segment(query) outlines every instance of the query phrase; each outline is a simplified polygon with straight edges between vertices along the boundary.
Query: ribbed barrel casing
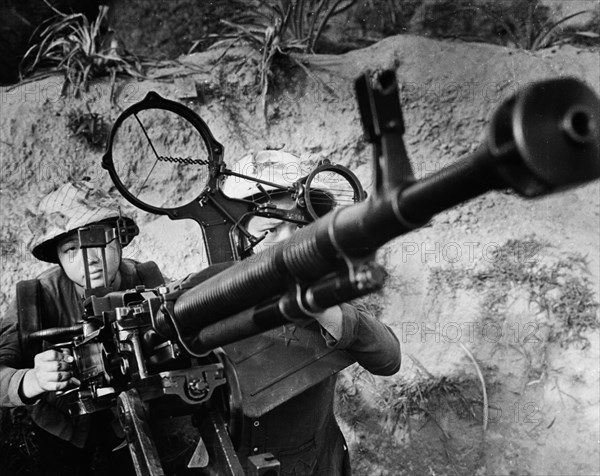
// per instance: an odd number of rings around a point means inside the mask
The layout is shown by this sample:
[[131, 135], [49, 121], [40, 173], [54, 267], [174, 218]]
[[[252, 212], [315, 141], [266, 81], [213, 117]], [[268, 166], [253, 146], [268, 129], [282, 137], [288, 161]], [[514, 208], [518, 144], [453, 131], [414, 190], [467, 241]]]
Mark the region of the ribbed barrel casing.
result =
[[183, 329], [199, 330], [206, 325], [217, 321], [252, 306], [258, 302], [283, 292], [286, 281], [285, 270], [281, 265], [281, 252], [272, 247], [227, 269], [189, 290], [179, 297], [175, 303], [174, 310], [174, 317]]
[[299, 282], [312, 281], [317, 279], [333, 269], [338, 262], [338, 254], [331, 241], [328, 230], [336, 215], [330, 214], [307, 227], [302, 228], [297, 231], [291, 240], [282, 246], [283, 256], [283, 262], [289, 275]]
[[287, 291], [292, 281], [303, 281], [316, 278], [331, 270], [335, 261], [336, 254], [332, 249], [327, 230], [333, 215], [329, 215], [308, 226], [299, 230], [290, 240], [268, 248], [225, 270], [191, 289], [178, 298], [174, 307], [174, 317], [183, 329], [198, 330], [207, 325], [246, 309]]

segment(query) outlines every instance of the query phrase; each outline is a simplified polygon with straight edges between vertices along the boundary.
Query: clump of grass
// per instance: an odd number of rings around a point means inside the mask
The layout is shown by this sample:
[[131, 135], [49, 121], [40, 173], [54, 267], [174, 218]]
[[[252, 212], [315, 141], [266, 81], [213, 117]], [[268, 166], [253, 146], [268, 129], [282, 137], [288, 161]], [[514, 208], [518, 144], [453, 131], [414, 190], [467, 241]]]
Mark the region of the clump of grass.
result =
[[554, 18], [549, 7], [539, 0], [513, 0], [507, 5], [499, 5], [487, 4], [481, 7], [481, 12], [490, 17], [506, 34], [508, 38], [516, 47], [530, 51], [536, 51], [552, 45], [558, 40], [561, 26], [573, 18], [588, 12], [584, 10], [559, 18]]
[[429, 277], [429, 288], [434, 291], [445, 289], [455, 294], [458, 289], [475, 290], [482, 298], [480, 309], [482, 322], [504, 323], [506, 310], [511, 294], [516, 290], [524, 293], [529, 302], [537, 305], [539, 311], [547, 315], [547, 324], [550, 328], [549, 341], [556, 342], [565, 347], [575, 343], [584, 348], [590, 345], [585, 333], [600, 328], [598, 313], [599, 305], [590, 279], [586, 276], [588, 265], [586, 258], [580, 254], [563, 254], [557, 259], [542, 260], [540, 251], [550, 247], [549, 243], [541, 242], [533, 236], [522, 239], [512, 239], [494, 249], [488, 256], [488, 261], [482, 269], [472, 271], [460, 268], [432, 268]]
[[395, 2], [387, 0], [372, 0], [369, 2], [360, 2], [353, 12], [355, 21], [360, 25], [364, 37], [375, 31], [379, 31], [384, 35], [393, 35], [408, 32], [411, 19], [424, 0], [404, 0], [401, 2]]
[[482, 319], [497, 322], [503, 319], [503, 312], [508, 300], [510, 290], [517, 286], [524, 287], [530, 292], [533, 288], [534, 281], [539, 282], [536, 269], [538, 261], [537, 257], [540, 251], [548, 245], [534, 238], [530, 237], [523, 239], [511, 239], [491, 252], [489, 262], [486, 268], [471, 275], [468, 280], [466, 287], [475, 289], [483, 293], [483, 301], [481, 307]]
[[118, 42], [109, 32], [106, 23], [108, 7], [101, 4], [97, 18], [90, 22], [84, 14], [65, 14], [52, 7], [56, 15], [40, 26], [33, 35], [36, 42], [26, 52], [20, 64], [20, 75], [23, 79], [47, 67], [50, 73], [61, 72], [66, 78], [65, 87], [72, 87], [75, 97], [86, 91], [91, 79], [106, 76], [111, 76], [111, 100], [116, 76], [120, 74], [138, 78], [143, 78], [142, 67], [137, 58], [126, 52], [120, 52]]
[[102, 150], [107, 140], [109, 132], [109, 126], [101, 115], [97, 113], [93, 113], [90, 109], [88, 104], [87, 111], [80, 109], [71, 110], [67, 116], [67, 127], [75, 137], [87, 144], [92, 150]]
[[[369, 420], [378, 419], [387, 433], [393, 434], [399, 426], [408, 423], [412, 417], [432, 421], [439, 426], [438, 420], [450, 410], [460, 418], [467, 419], [479, 419], [474, 407], [481, 406], [481, 399], [478, 393], [478, 382], [476, 377], [465, 374], [458, 374], [447, 376], [435, 376], [428, 372], [420, 373], [413, 377], [398, 379], [392, 382], [377, 380], [358, 366], [343, 374], [336, 389], [337, 396], [340, 403], [339, 416], [353, 428], [366, 424]], [[371, 405], [367, 401], [363, 387], [367, 387], [374, 397]], [[369, 407], [373, 404], [378, 411], [373, 412]], [[445, 437], [449, 438], [446, 432], [440, 427]]]
[[585, 277], [567, 276], [560, 287], [561, 293], [559, 298], [550, 299], [546, 296], [540, 296], [538, 304], [553, 316], [557, 322], [550, 339], [558, 342], [563, 346], [567, 346], [572, 343], [579, 343], [585, 348], [590, 344], [584, 334], [592, 330], [600, 328], [598, 313], [599, 304], [596, 300], [589, 280]]
[[298, 1], [281, 0], [274, 2], [263, 0], [255, 0], [248, 6], [247, 14], [232, 21], [222, 20], [220, 21], [230, 29], [223, 34], [233, 38], [232, 44], [242, 40], [262, 54], [259, 66], [259, 83], [262, 113], [266, 121], [267, 107], [266, 101], [269, 88], [272, 83], [275, 64], [283, 64], [287, 61], [301, 68], [309, 77], [316, 78], [301, 61], [293, 56], [294, 53], [313, 53], [316, 45], [330, 19], [351, 7], [357, 0], [320, 0]]
[[583, 46], [600, 46], [600, 4], [597, 3], [591, 14], [589, 19], [582, 25], [567, 25], [564, 29], [562, 33], [567, 38], [567, 42]]
[[[386, 12], [380, 18], [381, 30], [384, 34], [395, 34], [408, 32], [440, 38], [456, 38], [468, 41], [481, 41], [512, 46], [525, 50], [534, 51], [551, 46], [561, 41], [572, 41], [573, 35], [565, 25], [573, 18], [591, 12], [586, 9], [573, 14], [559, 17], [547, 3], [540, 0], [508, 0], [500, 2], [493, 0], [432, 0], [410, 1], [397, 3], [380, 0], [375, 2], [378, 11]], [[587, 28], [582, 35], [594, 36], [594, 32]]]
[[261, 46], [262, 39], [272, 28], [276, 47], [281, 48], [281, 52], [294, 51], [300, 51], [313, 54], [317, 44], [331, 18], [349, 9], [355, 4], [357, 0], [316, 0], [300, 1], [280, 0], [276, 2], [264, 0], [255, 0], [250, 3], [247, 14], [231, 22], [222, 20], [223, 23], [257, 46]]
[[473, 401], [467, 399], [464, 392], [466, 388], [474, 388], [476, 383], [473, 377], [465, 375], [439, 376], [428, 375], [411, 379], [401, 380], [386, 387], [380, 399], [380, 405], [385, 410], [387, 422], [385, 426], [392, 434], [400, 422], [406, 422], [410, 417], [415, 416], [436, 419], [437, 414], [446, 410], [451, 409], [461, 418], [475, 417], [472, 405]]
[[428, 285], [430, 289], [440, 289], [440, 288], [449, 290], [454, 295], [458, 289], [464, 288], [470, 277], [470, 272], [464, 269], [455, 267], [447, 268], [436, 267], [431, 269], [428, 278]]
[[488, 259], [490, 263], [485, 269], [475, 274], [475, 282], [484, 283], [488, 281], [495, 282], [507, 282], [515, 284], [523, 284], [531, 281], [534, 269], [538, 266], [539, 260], [539, 252], [549, 245], [532, 237], [522, 239], [510, 239], [502, 245], [493, 249], [489, 255]]
[[551, 262], [543, 262], [538, 255], [539, 251], [549, 246], [533, 238], [509, 240], [492, 253], [492, 258], [486, 268], [472, 275], [464, 287], [475, 289], [483, 295], [482, 310], [484, 320], [489, 319], [497, 322], [503, 320], [505, 307], [511, 290], [517, 288], [525, 292], [530, 302], [536, 304], [542, 312], [546, 313], [551, 330], [549, 340], [559, 342], [562, 347], [577, 343], [584, 348], [590, 344], [584, 333], [600, 328], [598, 313], [599, 304], [596, 299], [592, 284], [585, 274], [587, 270], [587, 260], [580, 254], [566, 254]]

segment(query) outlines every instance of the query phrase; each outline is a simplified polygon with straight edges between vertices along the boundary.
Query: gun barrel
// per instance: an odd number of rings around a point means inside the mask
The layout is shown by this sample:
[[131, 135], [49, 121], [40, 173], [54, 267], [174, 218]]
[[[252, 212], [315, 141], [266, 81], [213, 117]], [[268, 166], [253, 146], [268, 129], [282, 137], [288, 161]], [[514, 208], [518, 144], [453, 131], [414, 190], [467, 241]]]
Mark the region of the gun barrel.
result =
[[[593, 180], [600, 176], [600, 100], [589, 87], [571, 77], [533, 84], [503, 103], [493, 115], [485, 142], [473, 154], [426, 178], [409, 184], [401, 183], [395, 188], [356, 205], [338, 210], [301, 229], [289, 240], [234, 265], [183, 294], [175, 303], [174, 316], [183, 330], [193, 335], [205, 327], [286, 293], [294, 283], [311, 283], [339, 269], [345, 258], [365, 258], [392, 239], [423, 225], [436, 214], [491, 190], [509, 188], [528, 198], [550, 193]], [[249, 314], [244, 319], [249, 328], [257, 328]], [[237, 317], [236, 328], [245, 326]]]

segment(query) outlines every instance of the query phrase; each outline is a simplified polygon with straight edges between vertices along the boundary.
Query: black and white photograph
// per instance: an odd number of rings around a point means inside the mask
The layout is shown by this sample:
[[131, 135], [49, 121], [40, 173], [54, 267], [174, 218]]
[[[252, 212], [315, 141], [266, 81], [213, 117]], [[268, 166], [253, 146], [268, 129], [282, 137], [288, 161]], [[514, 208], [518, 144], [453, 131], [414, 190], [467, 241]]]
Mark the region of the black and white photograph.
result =
[[0, 0], [0, 476], [592, 476], [600, 471], [600, 0]]

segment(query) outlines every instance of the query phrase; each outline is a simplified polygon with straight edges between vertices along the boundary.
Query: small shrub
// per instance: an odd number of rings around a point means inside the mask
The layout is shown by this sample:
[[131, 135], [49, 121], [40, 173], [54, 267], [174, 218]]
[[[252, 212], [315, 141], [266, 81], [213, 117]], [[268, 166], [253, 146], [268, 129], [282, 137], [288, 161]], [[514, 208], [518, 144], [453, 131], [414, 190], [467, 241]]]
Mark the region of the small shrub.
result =
[[70, 111], [67, 116], [67, 127], [75, 137], [87, 144], [92, 150], [102, 150], [107, 140], [109, 132], [109, 126], [101, 115], [91, 112], [88, 105], [87, 112], [80, 109]]
[[499, 30], [494, 25], [490, 18], [485, 16], [478, 7], [478, 5], [472, 2], [444, 0], [427, 1], [421, 2], [410, 21], [408, 29], [410, 33], [428, 36], [436, 38], [458, 38], [464, 40], [498, 42]]
[[561, 35], [566, 38], [569, 43], [575, 44], [581, 46], [600, 46], [600, 4], [596, 4], [596, 6], [587, 22], [579, 26], [566, 26]]
[[551, 336], [551, 340], [559, 342], [563, 346], [567, 346], [572, 343], [578, 343], [585, 348], [588, 344], [587, 338], [583, 335], [588, 331], [600, 328], [600, 323], [598, 319], [598, 312], [599, 304], [596, 300], [590, 281], [586, 277], [574, 276], [567, 276], [561, 285], [561, 293], [559, 299], [548, 299], [542, 295], [541, 303], [544, 309], [552, 314], [557, 323]]
[[[437, 413], [450, 407], [457, 415], [463, 418], [474, 418], [472, 390], [477, 388], [477, 382], [475, 378], [465, 375], [439, 376], [428, 375], [412, 379], [404, 379], [390, 385], [382, 395], [380, 402], [391, 420], [392, 433], [397, 424], [401, 421], [406, 421], [412, 416], [421, 416], [435, 419]], [[469, 397], [464, 393], [468, 390]]]
[[[200, 4], [191, 0], [187, 0], [188, 3], [193, 5], [194, 13], [198, 15], [199, 19], [200, 27], [194, 24], [189, 25], [189, 27], [196, 27], [192, 34], [193, 38], [191, 48], [188, 41], [188, 54], [195, 52], [205, 51], [215, 43], [221, 40], [236, 36], [225, 33], [230, 28], [221, 23], [221, 19], [231, 19], [235, 18], [240, 19], [247, 9], [247, 3], [242, 0], [214, 0], [209, 3], [204, 4]], [[153, 13], [153, 17], [162, 17], [162, 9], [157, 12]], [[165, 4], [162, 8], [169, 8], [171, 4]], [[154, 8], [159, 9], [162, 7], [158, 3]]]
[[362, 30], [363, 36], [367, 36], [370, 32], [379, 32], [385, 36], [397, 34], [408, 33], [410, 28], [410, 21], [424, 0], [404, 0], [400, 1], [378, 0], [373, 0], [369, 2], [361, 2], [353, 12], [354, 20], [359, 25]]
[[84, 14], [65, 14], [55, 10], [57, 14], [39, 27], [33, 37], [39, 39], [26, 52], [20, 64], [20, 78], [31, 76], [43, 68], [48, 68], [49, 72], [61, 72], [65, 75], [66, 87], [71, 86], [76, 97], [86, 90], [90, 80], [99, 77], [110, 76], [113, 87], [117, 73], [139, 78], [143, 77], [141, 64], [131, 54], [119, 52], [118, 43], [106, 29], [107, 6], [100, 6], [97, 18], [91, 23]]
[[[356, 14], [363, 23], [373, 23], [373, 17], [378, 18], [380, 31], [384, 34], [410, 33], [440, 38], [455, 38], [468, 41], [479, 41], [512, 46], [526, 50], [535, 51], [552, 45], [565, 38], [574, 37], [575, 32], [563, 26], [571, 19], [589, 11], [585, 10], [556, 19], [551, 8], [540, 0], [508, 0], [500, 2], [492, 0], [417, 0], [404, 2], [372, 2], [375, 7], [359, 9]], [[597, 38], [592, 19], [592, 27], [579, 32], [579, 37]]]
[[290, 51], [314, 52], [315, 48], [329, 21], [333, 17], [347, 10], [355, 4], [357, 0], [310, 0], [306, 1], [290, 0], [281, 0], [274, 2], [263, 0], [254, 0], [248, 10], [252, 12], [230, 22], [224, 22], [236, 33], [255, 44], [262, 45], [263, 36], [267, 35], [268, 30], [272, 29], [277, 45], [283, 53]]
[[510, 291], [516, 287], [523, 290], [527, 293], [529, 301], [536, 304], [542, 312], [546, 313], [551, 330], [548, 340], [556, 342], [565, 347], [575, 344], [584, 348], [590, 345], [585, 333], [592, 330], [600, 329], [600, 321], [597, 316], [600, 305], [596, 300], [591, 281], [584, 274], [587, 269], [587, 260], [579, 254], [568, 254], [550, 263], [545, 263], [536, 257], [539, 251], [548, 245], [533, 238], [509, 240], [494, 251], [490, 265], [471, 276], [465, 287], [478, 290], [483, 297], [482, 308], [482, 318], [497, 321], [503, 319], [503, 315]]
[[262, 54], [259, 69], [259, 83], [263, 115], [266, 121], [266, 100], [269, 87], [272, 81], [274, 63], [291, 59], [294, 64], [300, 67], [309, 75], [309, 71], [303, 63], [292, 56], [292, 53], [312, 53], [330, 18], [350, 8], [357, 0], [312, 0], [306, 1], [280, 0], [276, 3], [263, 0], [255, 0], [249, 5], [247, 14], [231, 21], [221, 20], [229, 29], [234, 43], [240, 40], [245, 41]]
[[540, 0], [513, 0], [505, 6], [501, 3], [497, 5], [490, 1], [481, 7], [481, 11], [506, 33], [508, 39], [517, 47], [525, 50], [534, 51], [550, 46], [561, 37], [559, 27], [573, 18], [587, 12], [582, 11], [557, 19], [553, 17], [551, 8]]
[[[446, 376], [436, 376], [426, 372], [407, 378], [400, 378], [390, 381], [374, 377], [356, 365], [342, 373], [335, 390], [339, 404], [337, 411], [338, 417], [354, 429], [366, 420], [379, 420], [382, 430], [391, 435], [413, 417], [435, 421], [449, 409], [461, 419], [478, 421], [481, 416], [479, 409], [481, 402], [478, 378], [464, 373]], [[378, 408], [375, 412], [370, 408]]]

